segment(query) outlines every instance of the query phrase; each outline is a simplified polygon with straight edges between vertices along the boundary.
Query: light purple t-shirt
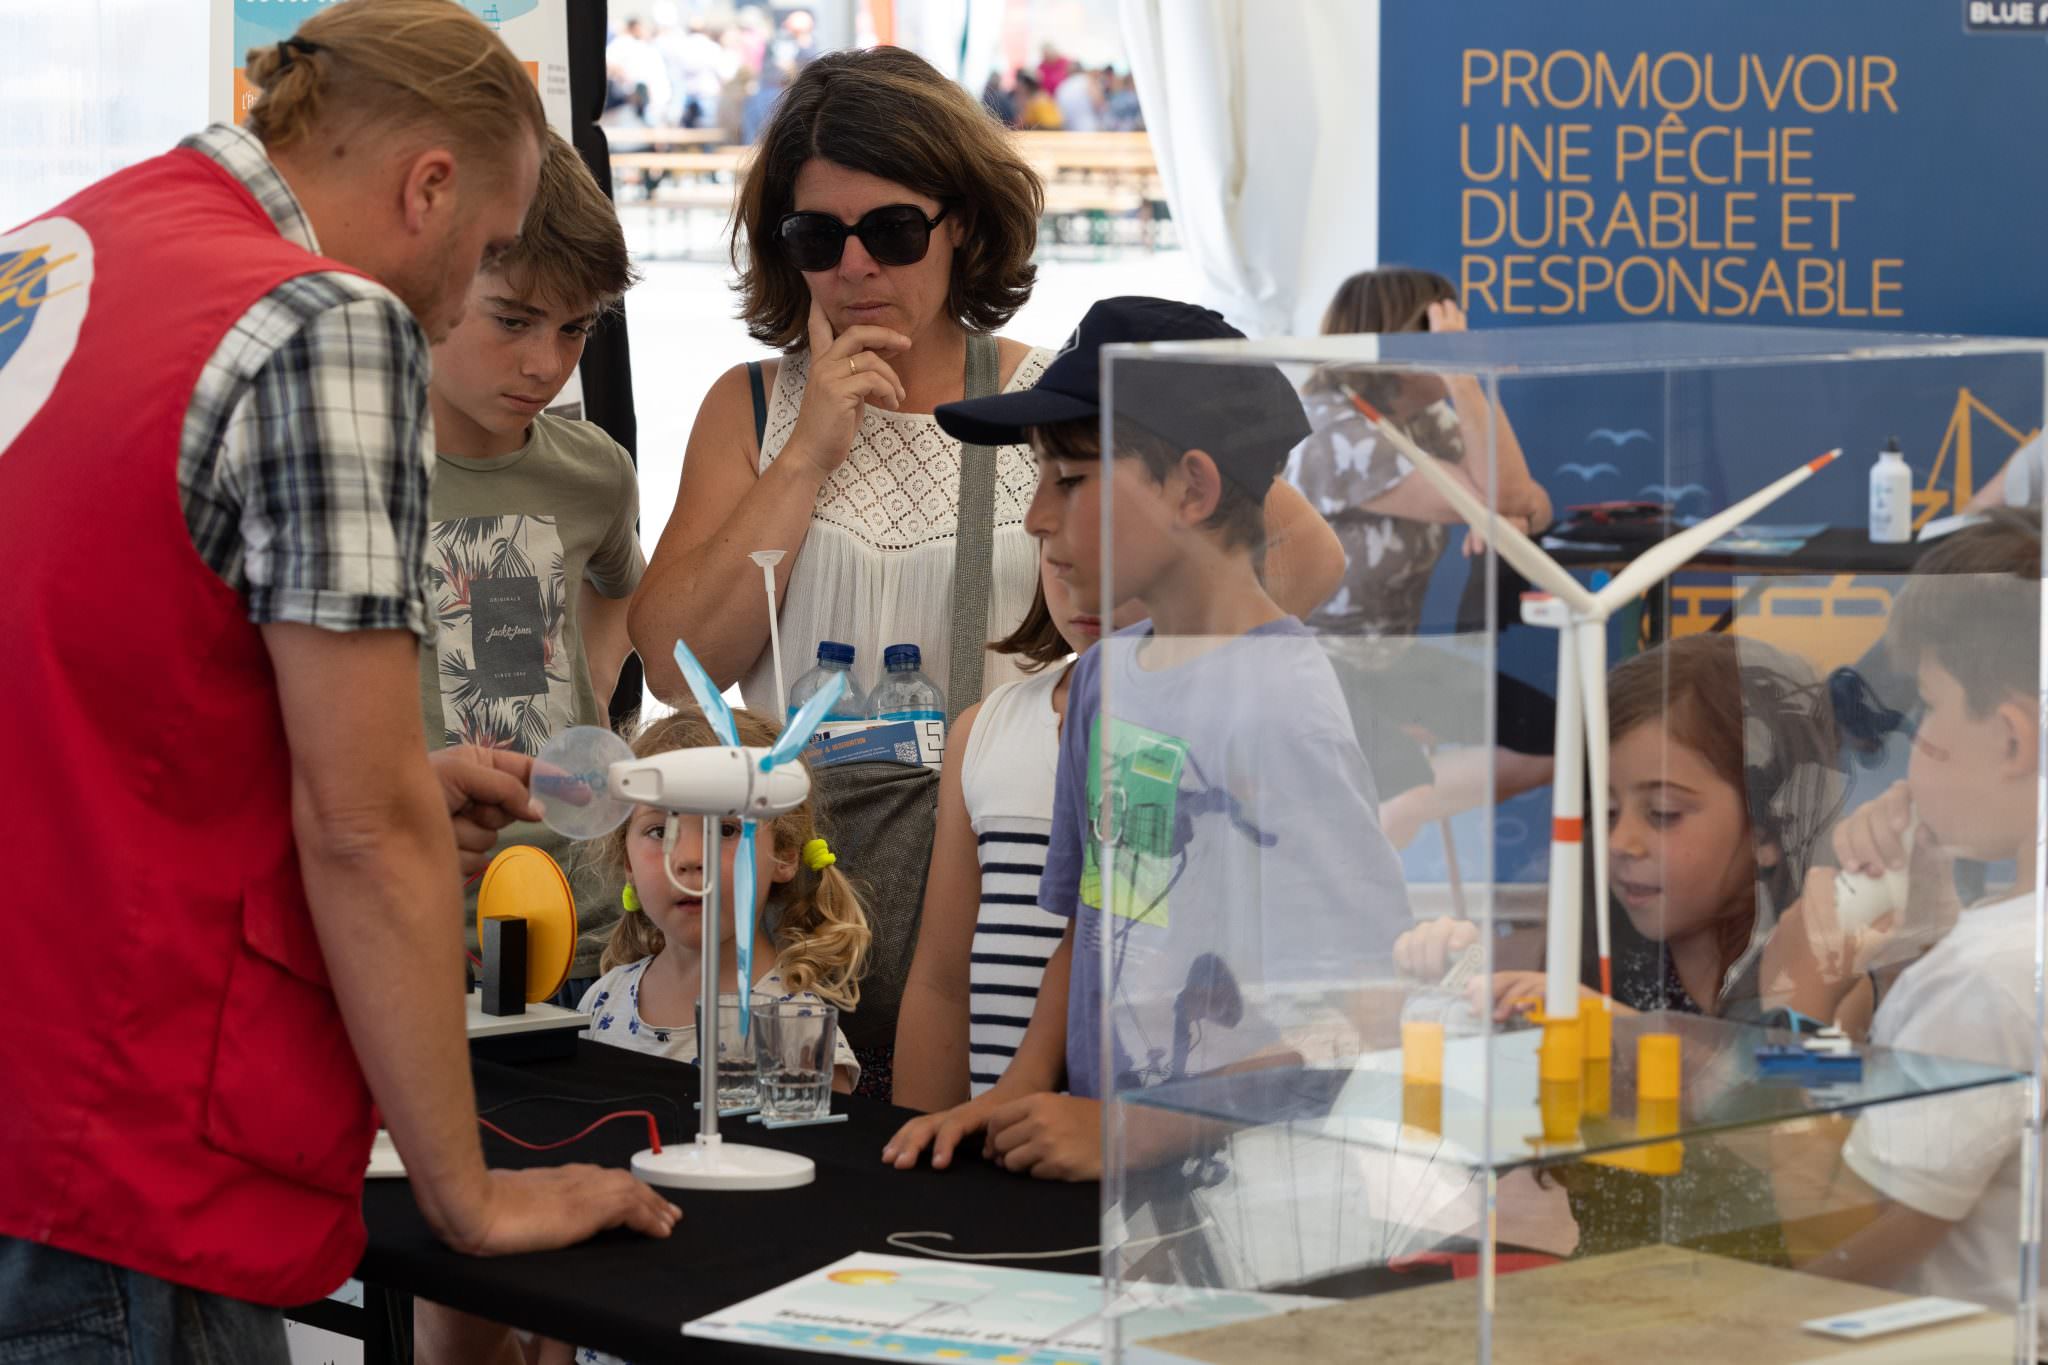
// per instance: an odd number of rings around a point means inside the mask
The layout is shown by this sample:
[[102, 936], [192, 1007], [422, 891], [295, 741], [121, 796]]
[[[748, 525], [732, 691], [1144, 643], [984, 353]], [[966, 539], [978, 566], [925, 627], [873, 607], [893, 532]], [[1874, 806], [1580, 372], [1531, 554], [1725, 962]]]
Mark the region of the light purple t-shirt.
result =
[[[1068, 1087], [1078, 1097], [1105, 1098], [1109, 1089], [1101, 1075], [1104, 980], [1109, 980], [1116, 1020], [1111, 1062], [1116, 1089], [1129, 1089], [1208, 1072], [1257, 1055], [1277, 1040], [1258, 1003], [1262, 997], [1385, 973], [1394, 937], [1412, 923], [1398, 858], [1378, 826], [1376, 793], [1338, 683], [1313, 633], [1290, 616], [1226, 641], [1178, 666], [1147, 670], [1139, 660], [1153, 633], [1148, 622], [1112, 636], [1077, 661], [1061, 743], [1050, 843], [1038, 900], [1043, 909], [1077, 919], [1068, 1006]], [[1113, 914], [1103, 916], [1089, 779], [1098, 731], [1110, 735], [1112, 826], [1116, 847]], [[1110, 965], [1102, 966], [1106, 923]]]

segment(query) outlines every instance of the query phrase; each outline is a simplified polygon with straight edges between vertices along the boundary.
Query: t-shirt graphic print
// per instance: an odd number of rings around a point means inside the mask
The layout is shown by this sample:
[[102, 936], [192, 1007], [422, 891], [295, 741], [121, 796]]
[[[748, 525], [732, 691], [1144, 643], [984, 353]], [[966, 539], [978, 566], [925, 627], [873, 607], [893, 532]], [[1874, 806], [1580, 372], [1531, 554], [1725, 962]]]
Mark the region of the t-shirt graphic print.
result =
[[436, 521], [431, 528], [427, 589], [437, 631], [436, 648], [446, 745], [471, 743], [534, 755], [556, 731], [574, 723], [575, 694], [564, 635], [568, 586], [562, 540], [552, 516], [479, 516]]

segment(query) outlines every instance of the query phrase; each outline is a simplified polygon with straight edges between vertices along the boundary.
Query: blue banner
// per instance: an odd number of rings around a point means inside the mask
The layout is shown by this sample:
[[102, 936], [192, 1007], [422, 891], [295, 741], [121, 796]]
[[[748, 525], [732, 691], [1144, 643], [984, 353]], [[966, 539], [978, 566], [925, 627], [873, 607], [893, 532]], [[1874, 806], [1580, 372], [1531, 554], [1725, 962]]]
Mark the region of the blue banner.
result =
[[[1473, 329], [1598, 322], [1670, 322], [2048, 336], [2048, 279], [2038, 225], [2048, 217], [2038, 138], [2048, 123], [2048, 43], [2037, 35], [1982, 31], [1988, 14], [1965, 0], [1858, 0], [1854, 4], [1737, 0], [1702, 6], [1623, 0], [1443, 0], [1381, 7], [1380, 259], [1436, 270], [1457, 283]], [[1915, 525], [1956, 509], [2042, 421], [2039, 364], [1824, 367], [1671, 380], [1654, 371], [1623, 378], [1504, 382], [1500, 395], [1536, 474], [1558, 506], [1622, 498], [1672, 502], [1682, 515], [1716, 510], [1829, 447], [1847, 456], [1770, 512], [1771, 523], [1863, 526], [1868, 466], [1885, 439], [1897, 435], [1915, 472]], [[1536, 792], [1500, 811], [1496, 844], [1500, 880], [1544, 876], [1547, 795]], [[1555, 637], [1517, 626], [1502, 639], [1502, 667], [1546, 689], [1554, 685]], [[1727, 604], [1729, 581], [1682, 580], [1673, 631], [1697, 629]], [[1467, 569], [1447, 553], [1432, 585], [1426, 629], [1448, 628]], [[1610, 658], [1633, 645], [1617, 629]], [[1837, 595], [1866, 588], [1842, 577]]]

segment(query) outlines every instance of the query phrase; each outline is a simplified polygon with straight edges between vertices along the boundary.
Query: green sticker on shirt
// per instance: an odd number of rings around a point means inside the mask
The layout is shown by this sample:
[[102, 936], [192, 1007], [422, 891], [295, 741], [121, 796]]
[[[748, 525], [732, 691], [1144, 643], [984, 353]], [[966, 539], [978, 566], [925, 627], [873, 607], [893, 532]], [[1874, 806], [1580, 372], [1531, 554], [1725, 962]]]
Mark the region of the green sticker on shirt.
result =
[[1101, 792], [1103, 717], [1097, 716], [1090, 726], [1087, 807], [1104, 825], [1086, 843], [1081, 879], [1081, 901], [1098, 911], [1103, 908], [1100, 859], [1103, 835], [1113, 847], [1114, 866], [1112, 914], [1119, 918], [1160, 927], [1167, 925], [1169, 893], [1176, 874], [1175, 840], [1181, 777], [1189, 751], [1186, 741], [1113, 718], [1108, 719], [1110, 796], [1106, 812]]

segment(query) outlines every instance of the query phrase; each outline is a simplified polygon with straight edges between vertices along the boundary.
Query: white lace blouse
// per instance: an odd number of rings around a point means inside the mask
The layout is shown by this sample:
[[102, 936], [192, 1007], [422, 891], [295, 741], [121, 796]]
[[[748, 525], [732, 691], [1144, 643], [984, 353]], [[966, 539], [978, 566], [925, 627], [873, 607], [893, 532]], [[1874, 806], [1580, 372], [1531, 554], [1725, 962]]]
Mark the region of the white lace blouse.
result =
[[[787, 683], [791, 684], [814, 665], [820, 640], [837, 640], [856, 647], [855, 676], [865, 694], [883, 673], [883, 647], [902, 642], [920, 646], [923, 670], [953, 702], [949, 679], [953, 564], [962, 447], [928, 414], [905, 414], [868, 406], [848, 458], [826, 482], [815, 505], [810, 530], [796, 557], [778, 620]], [[999, 447], [994, 495], [993, 562], [986, 639], [1003, 638], [1021, 624], [1032, 600], [1038, 572], [1038, 551], [1022, 524], [1038, 475], [1027, 445]], [[795, 425], [808, 371], [808, 353], [784, 356], [770, 397], [760, 461], [762, 471], [779, 455]], [[772, 658], [766, 646], [740, 683], [747, 708], [779, 719]], [[1036, 383], [1054, 353], [1034, 347], [1018, 366], [1004, 391], [1026, 390]], [[986, 655], [983, 691], [1024, 676], [1006, 655]]]

